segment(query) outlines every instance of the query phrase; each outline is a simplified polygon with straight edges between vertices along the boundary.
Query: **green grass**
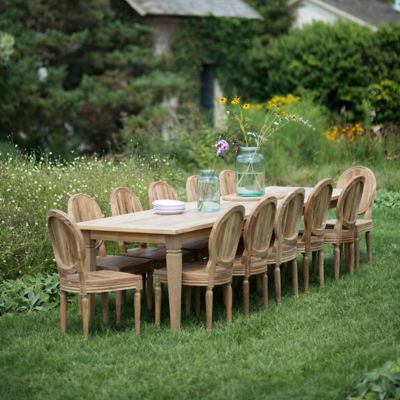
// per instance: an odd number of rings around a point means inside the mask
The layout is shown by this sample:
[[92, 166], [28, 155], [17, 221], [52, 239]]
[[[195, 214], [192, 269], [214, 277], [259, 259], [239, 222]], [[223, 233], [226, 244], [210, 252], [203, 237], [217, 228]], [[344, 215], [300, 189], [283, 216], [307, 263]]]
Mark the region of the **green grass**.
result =
[[339, 282], [332, 281], [332, 251], [326, 248], [326, 289], [320, 290], [314, 277], [311, 293], [295, 299], [290, 295], [290, 281], [286, 284], [282, 307], [273, 305], [273, 288], [270, 293], [271, 307], [266, 311], [260, 310], [260, 298], [252, 292], [252, 310], [250, 318], [244, 319], [241, 312], [240, 284], [235, 291], [234, 322], [230, 327], [225, 323], [219, 295], [217, 290], [213, 333], [207, 334], [204, 328], [204, 314], [198, 321], [193, 317], [183, 320], [183, 329], [178, 335], [168, 330], [167, 301], [163, 302], [163, 321], [161, 329], [154, 327], [152, 315], [143, 309], [142, 336], [134, 336], [131, 301], [124, 305], [123, 325], [118, 330], [112, 322], [109, 327], [102, 327], [98, 308], [88, 344], [81, 339], [81, 325], [77, 316], [75, 303], [70, 303], [68, 334], [64, 337], [59, 333], [57, 311], [0, 317], [0, 398], [9, 400], [14, 399], [188, 399], [206, 398], [219, 399], [343, 399], [366, 372], [400, 356], [400, 303], [399, 299], [400, 269], [398, 262], [400, 255], [398, 210], [381, 209], [375, 211], [374, 218], [376, 222], [373, 234], [374, 262], [370, 265], [366, 263], [364, 243], [362, 247], [361, 272], [352, 278], [343, 273]]

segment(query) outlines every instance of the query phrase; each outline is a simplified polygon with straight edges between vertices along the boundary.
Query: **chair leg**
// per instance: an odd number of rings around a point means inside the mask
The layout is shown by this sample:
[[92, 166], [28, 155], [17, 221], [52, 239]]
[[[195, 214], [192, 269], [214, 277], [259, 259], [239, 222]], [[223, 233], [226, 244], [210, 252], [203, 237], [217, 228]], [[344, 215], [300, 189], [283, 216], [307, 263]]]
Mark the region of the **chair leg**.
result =
[[275, 264], [274, 273], [274, 278], [275, 292], [276, 304], [279, 305], [281, 304], [281, 281], [280, 264]]
[[371, 236], [371, 232], [369, 231], [368, 230], [365, 234], [367, 250], [368, 260], [368, 262], [372, 262], [372, 249]]
[[318, 256], [319, 274], [319, 286], [320, 288], [324, 288], [325, 284], [324, 279], [324, 260], [323, 249], [322, 249], [318, 251]]
[[190, 286], [186, 286], [184, 290], [185, 290], [185, 316], [188, 317], [190, 316], [191, 308], [191, 288]]
[[159, 327], [160, 326], [161, 312], [162, 292], [161, 284], [157, 282], [155, 288], [155, 325]]
[[134, 299], [134, 313], [135, 327], [135, 331], [136, 335], [140, 336], [141, 326], [141, 290], [135, 290]]
[[357, 235], [354, 240], [354, 252], [355, 264], [355, 268], [356, 272], [359, 272], [360, 262], [360, 255], [359, 240], [359, 236]]
[[335, 280], [337, 280], [339, 279], [340, 271], [340, 248], [339, 244], [335, 244], [334, 247], [334, 276]]
[[195, 309], [196, 317], [199, 317], [200, 313], [201, 303], [201, 288], [199, 287], [195, 287]]
[[106, 291], [105, 293], [101, 293], [101, 300], [102, 312], [102, 316], [103, 324], [108, 324], [109, 320], [109, 316], [108, 299], [108, 294]]
[[263, 303], [263, 307], [264, 309], [268, 308], [268, 278], [267, 271], [263, 274], [262, 275], [262, 289]]
[[245, 276], [244, 276], [242, 284], [243, 298], [243, 308], [244, 316], [247, 317], [248, 317], [249, 313], [249, 278]]
[[298, 269], [297, 262], [296, 258], [291, 261], [292, 277], [292, 285], [293, 295], [296, 297], [298, 297], [299, 293], [298, 286]]
[[60, 293], [60, 328], [62, 333], [64, 334], [66, 333], [67, 323], [67, 310], [68, 296], [67, 292], [61, 290]]
[[354, 259], [355, 247], [354, 242], [351, 242], [349, 245], [349, 273], [351, 276], [354, 275]]
[[150, 312], [152, 310], [153, 306], [153, 272], [148, 272], [147, 276], [146, 285], [146, 296], [147, 308]]
[[116, 291], [115, 294], [116, 315], [116, 321], [117, 325], [119, 325], [121, 321], [121, 311], [122, 299], [122, 295], [121, 291]]
[[309, 254], [306, 250], [305, 253], [303, 255], [303, 264], [304, 282], [304, 291], [305, 293], [309, 293]]
[[206, 304], [206, 328], [208, 332], [210, 332], [212, 328], [212, 321], [213, 301], [213, 289], [207, 286], [205, 298]]
[[227, 322], [230, 323], [232, 322], [232, 287], [231, 283], [230, 283], [226, 285], [226, 308]]
[[83, 336], [85, 340], [88, 340], [89, 336], [89, 318], [90, 308], [88, 296], [91, 296], [86, 294], [81, 297], [82, 311], [83, 332]]

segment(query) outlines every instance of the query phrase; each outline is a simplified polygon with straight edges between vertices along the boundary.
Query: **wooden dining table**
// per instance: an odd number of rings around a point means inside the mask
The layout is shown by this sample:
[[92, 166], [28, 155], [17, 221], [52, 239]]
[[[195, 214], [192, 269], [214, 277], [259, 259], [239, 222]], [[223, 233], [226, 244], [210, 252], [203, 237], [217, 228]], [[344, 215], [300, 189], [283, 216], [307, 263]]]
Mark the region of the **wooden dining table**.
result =
[[[182, 246], [185, 241], [196, 239], [207, 239], [215, 222], [224, 212], [235, 204], [242, 204], [245, 208], [245, 218], [249, 215], [257, 203], [256, 201], [226, 201], [222, 200], [219, 212], [205, 213], [197, 211], [197, 202], [186, 203], [186, 211], [180, 214], [170, 215], [160, 215], [151, 210], [82, 222], [78, 223], [84, 237], [86, 254], [85, 265], [88, 271], [94, 271], [96, 267], [96, 241], [104, 240], [134, 242], [143, 243], [154, 243], [166, 246], [166, 261], [168, 281], [168, 288], [170, 319], [170, 326], [173, 331], [179, 331], [181, 324], [181, 286], [182, 264]], [[273, 195], [280, 199], [296, 188], [292, 187], [270, 186], [265, 188], [265, 194]], [[333, 206], [340, 195], [340, 189], [334, 189], [331, 200]], [[313, 188], [305, 188], [305, 204], [307, 199]]]

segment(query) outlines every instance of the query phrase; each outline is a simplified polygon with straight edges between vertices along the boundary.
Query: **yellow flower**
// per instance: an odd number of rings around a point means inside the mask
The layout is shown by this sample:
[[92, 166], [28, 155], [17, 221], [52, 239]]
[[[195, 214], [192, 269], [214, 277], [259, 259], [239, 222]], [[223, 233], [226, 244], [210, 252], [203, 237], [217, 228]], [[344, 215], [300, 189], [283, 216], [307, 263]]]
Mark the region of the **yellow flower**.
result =
[[240, 96], [235, 96], [231, 102], [232, 105], [237, 105], [240, 101]]
[[250, 109], [250, 107], [251, 107], [249, 103], [247, 103], [243, 105], [243, 109], [246, 110]]
[[219, 103], [221, 104], [225, 104], [227, 102], [227, 98], [226, 97], [222, 97], [219, 99]]

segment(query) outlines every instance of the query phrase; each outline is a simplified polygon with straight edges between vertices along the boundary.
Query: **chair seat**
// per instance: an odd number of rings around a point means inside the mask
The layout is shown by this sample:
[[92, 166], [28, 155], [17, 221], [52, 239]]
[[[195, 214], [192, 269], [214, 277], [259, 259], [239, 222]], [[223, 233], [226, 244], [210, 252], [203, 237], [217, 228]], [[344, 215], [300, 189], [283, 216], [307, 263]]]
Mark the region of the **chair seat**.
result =
[[297, 248], [296, 246], [292, 246], [285, 244], [283, 244], [282, 249], [282, 257], [280, 260], [277, 260], [277, 248], [275, 245], [271, 247], [268, 251], [267, 256], [267, 264], [274, 264], [278, 261], [281, 263], [287, 262], [292, 260], [296, 258], [297, 256]]
[[[324, 242], [330, 244], [335, 244], [337, 241], [337, 236], [334, 230], [335, 229], [326, 229], [325, 231], [324, 238]], [[349, 230], [343, 229], [340, 234], [340, 243], [350, 243], [354, 241], [354, 239], [353, 235]]]
[[[311, 236], [310, 245], [310, 251], [312, 252], [317, 251], [322, 249], [324, 242], [324, 237]], [[297, 243], [297, 250], [300, 254], [305, 252], [305, 243], [302, 239], [302, 235], [300, 233]]]
[[139, 274], [153, 271], [153, 261], [149, 259], [142, 258], [138, 258], [123, 256], [100, 256], [96, 257], [96, 266], [98, 269], [102, 269], [114, 271], [130, 272]]
[[[208, 286], [208, 274], [206, 270], [206, 263], [199, 261], [183, 265], [182, 275], [182, 285], [189, 286]], [[226, 268], [221, 266], [217, 266], [214, 279], [215, 285], [220, 285], [229, 283], [232, 279], [232, 268]], [[155, 278], [156, 282], [163, 283], [168, 283], [167, 274], [167, 268], [163, 268], [155, 271]]]
[[[259, 258], [260, 257], [251, 257], [250, 270], [250, 275], [256, 275], [261, 274], [266, 272], [268, 267], [267, 260]], [[234, 260], [233, 267], [233, 276], [244, 276], [245, 268], [244, 264], [242, 264], [242, 257], [238, 257]]]
[[[372, 229], [372, 220], [370, 219], [358, 219], [356, 224], [356, 228], [358, 232], [362, 232], [371, 231]], [[332, 228], [334, 227], [336, 223], [336, 219], [332, 219], [327, 221], [327, 228]]]
[[[143, 285], [141, 275], [136, 275], [128, 273], [108, 270], [92, 271], [88, 273], [86, 281], [86, 289], [87, 293], [99, 293], [111, 291], [116, 291], [134, 289], [142, 290]], [[61, 278], [61, 289], [70, 292], [80, 292], [79, 274], [69, 274]]]

